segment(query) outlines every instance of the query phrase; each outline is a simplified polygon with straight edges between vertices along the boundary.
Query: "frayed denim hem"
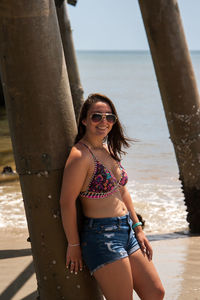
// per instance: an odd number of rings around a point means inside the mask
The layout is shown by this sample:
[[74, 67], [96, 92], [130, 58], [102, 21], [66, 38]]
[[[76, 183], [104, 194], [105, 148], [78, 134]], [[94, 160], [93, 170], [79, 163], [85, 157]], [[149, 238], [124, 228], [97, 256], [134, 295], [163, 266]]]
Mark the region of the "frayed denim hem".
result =
[[128, 252], [128, 256], [129, 256], [133, 253], [140, 249], [140, 245], [138, 244], [136, 245]]
[[89, 272], [91, 273], [89, 274], [93, 275], [94, 273], [94, 272], [103, 267], [106, 265], [121, 259], [128, 257], [128, 254], [122, 256], [121, 257], [115, 258], [98, 266], [93, 270]]
[[108, 264], [116, 261], [127, 257], [133, 253], [140, 249], [140, 247], [138, 243], [137, 245], [136, 245], [130, 250], [128, 254], [118, 258], [116, 258], [107, 262], [96, 267], [94, 270], [90, 271], [90, 274], [93, 275], [95, 271], [99, 270], [98, 269], [103, 267]]

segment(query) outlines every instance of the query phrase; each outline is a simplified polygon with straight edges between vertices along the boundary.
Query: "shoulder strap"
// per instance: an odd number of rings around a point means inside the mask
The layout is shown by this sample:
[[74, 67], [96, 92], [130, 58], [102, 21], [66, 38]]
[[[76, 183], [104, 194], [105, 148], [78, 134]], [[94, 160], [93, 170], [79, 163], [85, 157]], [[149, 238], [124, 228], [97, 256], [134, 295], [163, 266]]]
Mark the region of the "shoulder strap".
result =
[[89, 151], [93, 157], [93, 158], [96, 162], [97, 160], [95, 156], [89, 147], [84, 143], [80, 141], [79, 142], [79, 143], [85, 146]]

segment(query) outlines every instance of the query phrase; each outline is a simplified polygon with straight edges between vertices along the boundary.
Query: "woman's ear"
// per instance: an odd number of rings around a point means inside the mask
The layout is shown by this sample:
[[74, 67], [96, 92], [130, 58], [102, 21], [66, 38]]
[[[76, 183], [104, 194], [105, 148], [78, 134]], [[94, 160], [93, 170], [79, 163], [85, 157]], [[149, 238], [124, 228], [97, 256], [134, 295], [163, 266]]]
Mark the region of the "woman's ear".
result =
[[86, 119], [83, 119], [82, 122], [82, 124], [86, 126]]

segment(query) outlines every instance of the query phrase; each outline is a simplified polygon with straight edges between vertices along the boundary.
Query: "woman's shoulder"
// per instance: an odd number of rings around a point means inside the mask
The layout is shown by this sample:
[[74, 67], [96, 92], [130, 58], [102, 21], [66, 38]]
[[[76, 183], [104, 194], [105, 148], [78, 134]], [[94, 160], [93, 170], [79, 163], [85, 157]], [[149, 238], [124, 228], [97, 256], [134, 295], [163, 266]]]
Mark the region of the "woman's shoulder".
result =
[[89, 156], [88, 149], [87, 149], [80, 143], [76, 143], [72, 148], [68, 159], [71, 161], [75, 161], [83, 164], [88, 164], [89, 162]]

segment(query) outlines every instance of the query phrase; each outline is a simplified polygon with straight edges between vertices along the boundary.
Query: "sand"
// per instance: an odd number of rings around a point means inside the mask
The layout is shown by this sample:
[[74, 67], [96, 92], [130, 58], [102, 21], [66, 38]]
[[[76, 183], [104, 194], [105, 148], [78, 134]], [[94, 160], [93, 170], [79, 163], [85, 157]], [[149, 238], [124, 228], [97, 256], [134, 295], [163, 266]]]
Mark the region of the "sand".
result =
[[[190, 236], [183, 234], [168, 234], [170, 235], [152, 236], [149, 237], [154, 250], [154, 257], [153, 259], [166, 291], [165, 300], [200, 300], [200, 236]], [[19, 230], [15, 232], [7, 230], [0, 230], [0, 252], [1, 256], [0, 265], [0, 292], [2, 293], [1, 300], [22, 300], [29, 300], [36, 299], [36, 289], [37, 285], [33, 267], [30, 247], [30, 243], [27, 240], [28, 234], [27, 230]], [[134, 299], [137, 300], [139, 299], [134, 293]], [[153, 241], [155, 238], [160, 240]]]
[[[179, 234], [175, 235], [169, 235], [168, 240], [164, 234], [165, 240], [153, 241], [151, 243], [154, 250], [154, 255], [153, 260], [161, 279], [165, 289], [166, 294], [164, 299], [169, 300], [200, 300], [200, 236], [194, 236], [182, 235]], [[136, 295], [133, 299], [137, 300], [139, 299]]]

